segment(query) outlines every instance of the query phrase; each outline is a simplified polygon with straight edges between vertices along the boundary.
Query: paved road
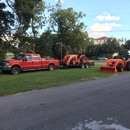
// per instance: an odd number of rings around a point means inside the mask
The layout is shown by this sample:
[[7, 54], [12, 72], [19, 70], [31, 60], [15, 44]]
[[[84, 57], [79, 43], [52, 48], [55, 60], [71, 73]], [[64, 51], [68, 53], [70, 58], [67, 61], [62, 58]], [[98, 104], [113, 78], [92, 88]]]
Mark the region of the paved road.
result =
[[100, 130], [99, 127], [103, 130], [115, 130], [120, 127], [121, 128], [117, 130], [130, 130], [130, 74], [127, 75], [115, 76], [107, 78], [80, 83], [57, 87], [42, 90], [38, 90], [2, 97], [0, 99], [0, 130], [87, 130], [93, 126], [93, 130]]

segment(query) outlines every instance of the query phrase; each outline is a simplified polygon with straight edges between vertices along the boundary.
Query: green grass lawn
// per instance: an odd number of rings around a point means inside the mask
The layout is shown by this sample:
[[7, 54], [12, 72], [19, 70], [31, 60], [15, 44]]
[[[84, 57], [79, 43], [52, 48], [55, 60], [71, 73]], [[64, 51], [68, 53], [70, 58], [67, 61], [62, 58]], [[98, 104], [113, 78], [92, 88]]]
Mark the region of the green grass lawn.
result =
[[[91, 66], [87, 69], [75, 68], [60, 68], [56, 69], [53, 71], [43, 70], [37, 71], [33, 71], [23, 72], [18, 75], [4, 74], [0, 71], [0, 96], [2, 96], [16, 93], [20, 92], [24, 92], [26, 91], [40, 89], [52, 87], [69, 84], [73, 83], [82, 82], [90, 80], [94, 80], [99, 78], [112, 76], [114, 75], [121, 74], [119, 73], [115, 73], [117, 74], [111, 73], [101, 73], [99, 69], [100, 67], [100, 65], [94, 65], [96, 66]], [[130, 72], [125, 72], [128, 73]]]

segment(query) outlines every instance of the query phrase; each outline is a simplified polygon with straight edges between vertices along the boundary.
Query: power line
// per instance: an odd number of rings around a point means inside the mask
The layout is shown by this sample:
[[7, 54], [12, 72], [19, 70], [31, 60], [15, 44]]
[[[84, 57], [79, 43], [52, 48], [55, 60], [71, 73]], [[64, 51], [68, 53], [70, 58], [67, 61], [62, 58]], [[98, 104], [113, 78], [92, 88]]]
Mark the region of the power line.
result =
[[[124, 15], [122, 16], [126, 15], [130, 15], [130, 12], [123, 12], [125, 13], [118, 12], [118, 15]], [[86, 14], [86, 17], [92, 17], [99, 16], [99, 14], [91, 14], [90, 16], [90, 14]], [[113, 15], [117, 15], [117, 13], [112, 13]], [[100, 14], [100, 15], [104, 15], [102, 14]]]
[[[106, 9], [105, 7], [105, 10], [111, 11], [112, 10], [120, 10], [124, 9], [127, 10], [128, 9], [129, 11], [130, 8], [129, 7], [127, 8], [122, 8], [110, 9]], [[104, 11], [104, 9], [101, 10], [86, 10], [82, 12], [95, 12], [100, 11]]]

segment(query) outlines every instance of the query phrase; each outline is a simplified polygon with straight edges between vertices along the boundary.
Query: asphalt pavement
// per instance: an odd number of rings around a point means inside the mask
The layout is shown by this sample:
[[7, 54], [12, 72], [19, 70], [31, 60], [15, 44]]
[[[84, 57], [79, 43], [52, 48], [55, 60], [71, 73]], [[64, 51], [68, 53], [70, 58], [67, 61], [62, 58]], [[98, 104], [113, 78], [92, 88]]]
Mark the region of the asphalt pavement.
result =
[[126, 74], [124, 75], [116, 76], [95, 80], [84, 82], [73, 84], [45, 89], [41, 90], [36, 90], [23, 93], [19, 93], [14, 95], [0, 97], [0, 130], [91, 130], [89, 129], [96, 130], [130, 130], [130, 100], [129, 102], [130, 96], [130, 74]]

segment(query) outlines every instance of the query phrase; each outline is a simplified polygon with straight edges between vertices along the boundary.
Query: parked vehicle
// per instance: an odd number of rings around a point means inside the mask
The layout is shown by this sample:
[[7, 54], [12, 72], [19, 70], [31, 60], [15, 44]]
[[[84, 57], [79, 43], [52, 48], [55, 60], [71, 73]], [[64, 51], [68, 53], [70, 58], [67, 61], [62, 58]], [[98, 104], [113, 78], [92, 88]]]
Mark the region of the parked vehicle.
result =
[[97, 60], [106, 60], [109, 59], [103, 56], [99, 56], [98, 55]]
[[59, 62], [60, 63], [58, 59], [49, 60], [45, 59], [42, 59], [40, 55], [38, 54], [27, 53], [23, 54], [20, 54], [16, 55], [13, 59], [6, 60], [2, 60], [0, 63], [0, 69], [3, 73], [10, 72], [15, 75], [20, 73], [21, 71], [30, 70], [43, 69], [47, 69], [51, 71], [55, 69], [54, 68], [59, 66]]
[[100, 69], [101, 72], [111, 72], [116, 73], [117, 72], [121, 72], [125, 70], [130, 71], [130, 58], [128, 59], [108, 59], [106, 65], [107, 66], [101, 66]]
[[63, 59], [63, 60], [60, 61], [60, 65], [67, 66], [72, 66], [84, 68], [87, 68], [91, 65], [95, 65], [95, 64], [92, 60], [88, 60], [88, 58], [84, 55], [82, 55], [78, 54], [80, 55], [72, 54], [70, 55], [65, 55]]

